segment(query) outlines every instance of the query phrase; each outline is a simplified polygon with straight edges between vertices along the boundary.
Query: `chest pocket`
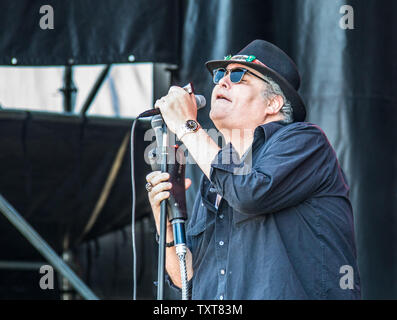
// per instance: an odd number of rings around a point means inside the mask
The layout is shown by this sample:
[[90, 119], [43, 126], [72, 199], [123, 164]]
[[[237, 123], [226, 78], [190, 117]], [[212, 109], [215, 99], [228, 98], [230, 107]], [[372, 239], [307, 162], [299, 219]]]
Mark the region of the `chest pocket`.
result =
[[187, 243], [189, 247], [193, 254], [198, 253], [203, 246], [208, 245], [209, 240], [211, 236], [211, 227], [213, 230], [213, 223], [211, 220], [214, 214], [211, 212], [207, 212], [207, 208], [201, 205], [200, 206], [196, 216], [193, 216], [191, 221], [189, 221], [186, 231], [188, 243]]
[[[206, 227], [206, 218], [204, 217], [199, 218], [194, 224], [192, 223], [189, 223], [189, 225], [187, 231], [188, 236], [198, 236], [205, 231]], [[191, 224], [193, 224], [192, 227]]]
[[191, 217], [187, 225], [187, 229], [186, 232], [188, 236], [197, 236], [203, 232], [206, 228], [206, 220], [207, 212], [206, 208], [202, 205], [200, 204], [196, 215]]

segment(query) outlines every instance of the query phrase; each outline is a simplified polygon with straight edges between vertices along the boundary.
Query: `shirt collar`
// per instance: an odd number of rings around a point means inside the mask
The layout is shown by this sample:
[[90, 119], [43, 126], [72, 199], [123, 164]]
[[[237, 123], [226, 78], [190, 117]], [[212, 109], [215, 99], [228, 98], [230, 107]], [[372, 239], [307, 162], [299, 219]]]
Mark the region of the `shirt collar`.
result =
[[275, 122], [270, 122], [259, 126], [255, 129], [254, 134], [254, 138], [252, 146], [254, 150], [255, 149], [257, 141], [258, 141], [264, 138], [264, 142], [268, 141], [273, 134], [281, 128], [285, 126], [286, 124], [281, 121], [273, 121]]
[[[270, 122], [259, 126], [255, 129], [254, 134], [254, 139], [252, 145], [253, 151], [258, 146], [262, 145], [263, 143], [262, 139], [264, 138], [266, 142], [275, 132], [281, 128], [286, 125], [286, 124], [281, 121], [276, 121], [274, 122]], [[216, 213], [216, 209], [214, 205], [214, 202], [216, 194], [211, 190], [212, 185], [208, 178], [203, 174], [200, 186], [200, 191], [203, 203], [210, 211]], [[249, 151], [249, 150], [243, 155], [242, 159], [244, 159]]]

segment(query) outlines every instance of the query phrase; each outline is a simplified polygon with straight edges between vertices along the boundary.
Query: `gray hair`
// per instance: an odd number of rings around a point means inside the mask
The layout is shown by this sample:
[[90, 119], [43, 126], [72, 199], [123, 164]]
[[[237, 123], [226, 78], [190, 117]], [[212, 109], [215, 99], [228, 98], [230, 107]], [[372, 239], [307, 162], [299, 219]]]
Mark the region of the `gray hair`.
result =
[[283, 92], [277, 83], [275, 83], [272, 79], [268, 77], [263, 75], [264, 78], [268, 83], [263, 93], [265, 98], [267, 98], [270, 96], [279, 95], [283, 98], [284, 102], [284, 104], [280, 110], [280, 113], [283, 115], [284, 119], [280, 121], [286, 124], [292, 123], [294, 121], [293, 114], [293, 110], [290, 101], [286, 99], [286, 98]]

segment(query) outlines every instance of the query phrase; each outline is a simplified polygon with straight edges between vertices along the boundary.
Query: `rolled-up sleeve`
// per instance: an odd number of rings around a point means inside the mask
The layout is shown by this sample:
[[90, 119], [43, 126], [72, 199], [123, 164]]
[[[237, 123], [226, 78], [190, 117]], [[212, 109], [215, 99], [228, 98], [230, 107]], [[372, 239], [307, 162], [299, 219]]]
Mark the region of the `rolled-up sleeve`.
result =
[[259, 148], [257, 152], [253, 157], [252, 166], [248, 166], [244, 161], [239, 161], [238, 153], [230, 143], [217, 154], [211, 165], [210, 179], [219, 194], [237, 211], [248, 214], [261, 214], [272, 213], [287, 207], [293, 206], [303, 201], [316, 192], [327, 180], [328, 164], [332, 150], [323, 132], [317, 127], [313, 125], [298, 127], [285, 132], [272, 143]]

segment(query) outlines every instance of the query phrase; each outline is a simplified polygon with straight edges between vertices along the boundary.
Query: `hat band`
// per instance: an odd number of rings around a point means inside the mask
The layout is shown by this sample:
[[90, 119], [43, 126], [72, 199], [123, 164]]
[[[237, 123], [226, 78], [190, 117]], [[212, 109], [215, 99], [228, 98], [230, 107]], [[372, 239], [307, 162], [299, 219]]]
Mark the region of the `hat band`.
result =
[[229, 55], [225, 57], [224, 60], [233, 60], [240, 61], [249, 62], [261, 65], [267, 67], [266, 65], [259, 60], [253, 55], [237, 55], [233, 56]]

